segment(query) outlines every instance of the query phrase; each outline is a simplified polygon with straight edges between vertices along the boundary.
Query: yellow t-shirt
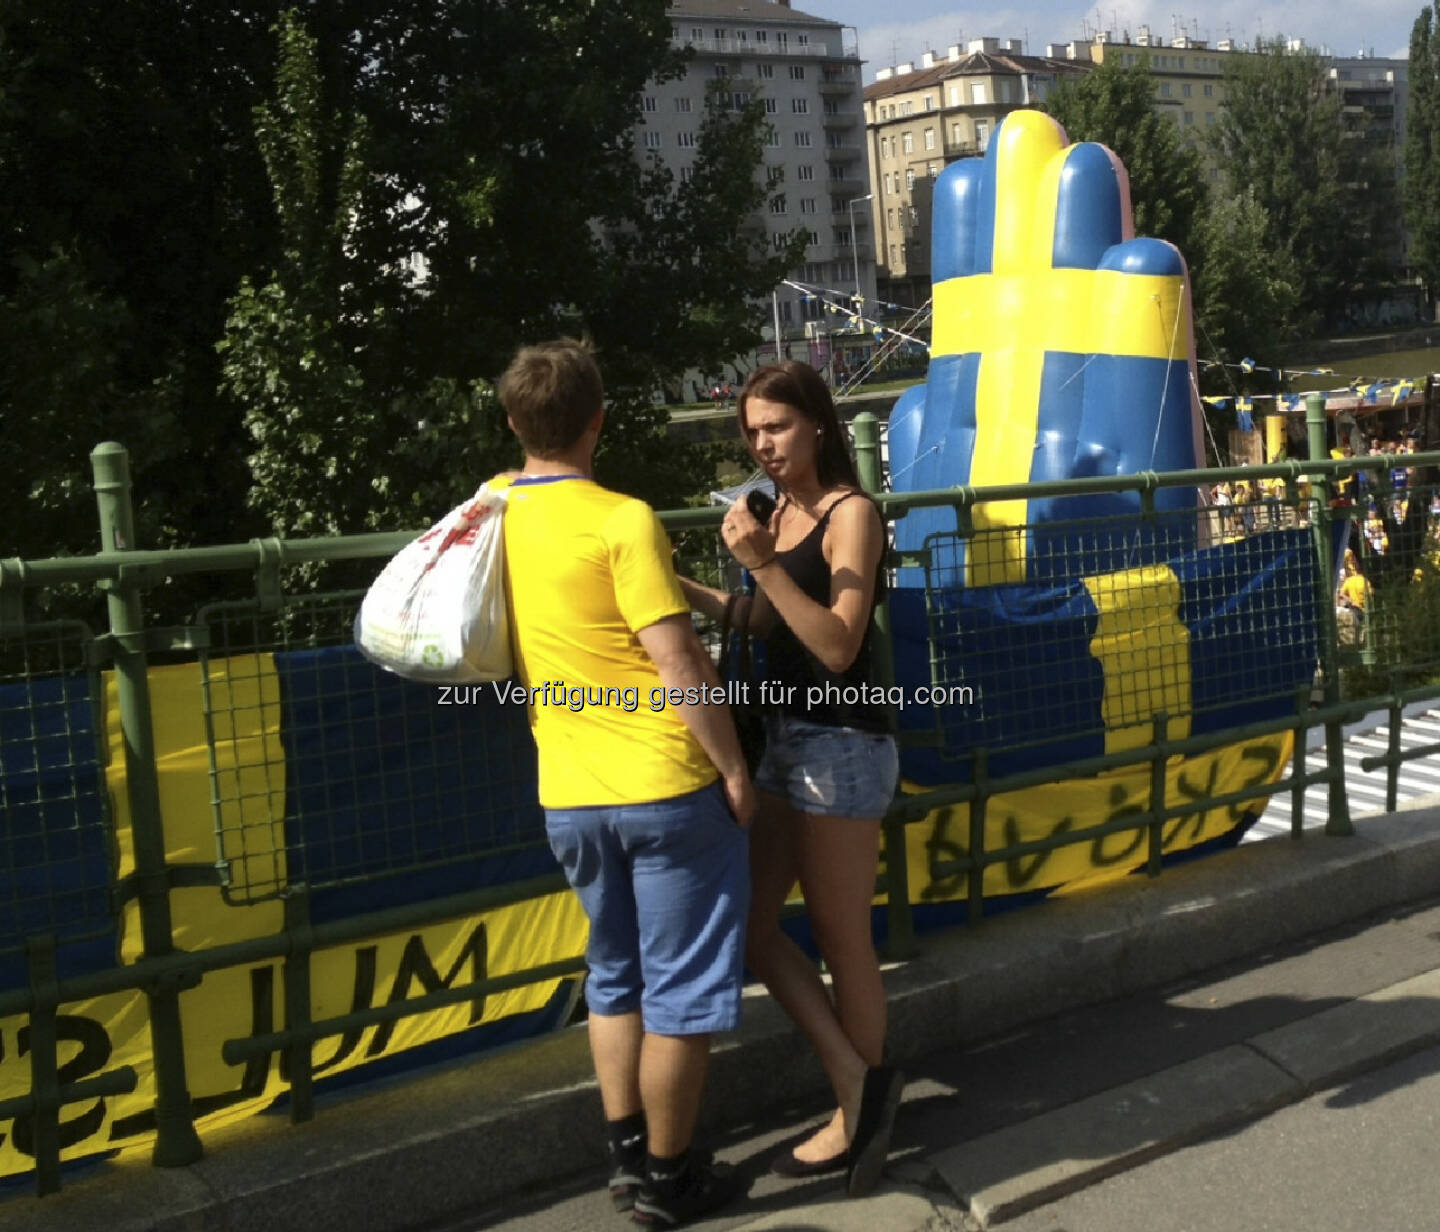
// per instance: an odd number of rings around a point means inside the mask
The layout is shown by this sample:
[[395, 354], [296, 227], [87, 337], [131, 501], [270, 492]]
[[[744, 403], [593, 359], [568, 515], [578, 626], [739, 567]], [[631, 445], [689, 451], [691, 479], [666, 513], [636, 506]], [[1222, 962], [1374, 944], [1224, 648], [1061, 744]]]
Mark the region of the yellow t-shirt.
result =
[[666, 698], [657, 669], [637, 639], [636, 632], [666, 617], [690, 611], [671, 564], [671, 546], [654, 512], [641, 501], [608, 490], [587, 479], [570, 477], [543, 482], [513, 481], [504, 522], [508, 590], [516, 665], [539, 754], [539, 798], [545, 808], [568, 808], [657, 801], [700, 789], [719, 777], [714, 766]]
[[1353, 607], [1364, 610], [1367, 592], [1367, 584], [1365, 578], [1359, 574], [1351, 574], [1342, 581], [1340, 589], [1342, 595]]

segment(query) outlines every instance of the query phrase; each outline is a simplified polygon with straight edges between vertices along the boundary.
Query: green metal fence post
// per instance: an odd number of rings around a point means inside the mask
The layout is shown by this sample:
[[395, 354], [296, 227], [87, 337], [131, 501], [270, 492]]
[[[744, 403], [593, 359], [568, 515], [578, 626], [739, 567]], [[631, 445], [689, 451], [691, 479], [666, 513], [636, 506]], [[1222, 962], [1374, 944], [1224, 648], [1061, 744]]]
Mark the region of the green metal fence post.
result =
[[[1326, 475], [1314, 474], [1310, 479], [1315, 502], [1313, 533], [1319, 568], [1318, 602], [1320, 607], [1321, 648], [1320, 657], [1325, 704], [1330, 707], [1340, 701], [1338, 671], [1338, 633], [1332, 590], [1333, 529], [1329, 498], [1329, 484]], [[1355, 834], [1349, 814], [1344, 773], [1342, 725], [1337, 718], [1325, 724], [1327, 767], [1332, 776], [1328, 786], [1328, 813], [1325, 831], [1328, 836], [1347, 836]], [[1306, 399], [1306, 417], [1310, 461], [1325, 461], [1328, 456], [1327, 425], [1324, 395], [1311, 393]]]
[[[913, 920], [909, 898], [906, 835], [904, 822], [887, 821], [884, 827], [884, 855], [887, 885], [887, 956], [893, 960], [911, 957], [916, 953]], [[884, 489], [879, 444], [879, 422], [871, 412], [863, 411], [854, 418], [852, 426], [858, 473], [863, 488], [868, 492], [878, 494]], [[892, 631], [888, 599], [876, 604], [871, 643], [874, 683], [888, 689], [895, 683]]]
[[[140, 582], [122, 573], [109, 587], [107, 596], [133, 840], [138, 903], [145, 957], [160, 957], [174, 952], [164, 834], [160, 812], [158, 775], [155, 760]], [[185, 1069], [178, 983], [146, 989], [155, 1066], [157, 1139], [151, 1160], [158, 1166], [182, 1166], [200, 1158], [203, 1150], [194, 1125]], [[106, 441], [92, 451], [91, 458], [104, 554], [135, 550], [128, 454], [121, 445]]]

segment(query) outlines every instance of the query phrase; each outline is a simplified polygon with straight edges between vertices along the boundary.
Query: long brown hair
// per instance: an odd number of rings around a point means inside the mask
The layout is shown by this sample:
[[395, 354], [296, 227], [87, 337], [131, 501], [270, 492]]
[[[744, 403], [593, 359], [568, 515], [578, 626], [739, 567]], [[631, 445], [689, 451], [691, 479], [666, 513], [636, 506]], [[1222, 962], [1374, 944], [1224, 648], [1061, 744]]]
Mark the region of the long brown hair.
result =
[[821, 430], [819, 451], [817, 457], [817, 480], [826, 489], [842, 485], [860, 488], [857, 471], [850, 455], [829, 388], [813, 367], [801, 362], [787, 359], [775, 364], [760, 367], [750, 374], [740, 392], [737, 402], [737, 421], [742, 437], [748, 441], [746, 408], [749, 398], [755, 397], [789, 406]]

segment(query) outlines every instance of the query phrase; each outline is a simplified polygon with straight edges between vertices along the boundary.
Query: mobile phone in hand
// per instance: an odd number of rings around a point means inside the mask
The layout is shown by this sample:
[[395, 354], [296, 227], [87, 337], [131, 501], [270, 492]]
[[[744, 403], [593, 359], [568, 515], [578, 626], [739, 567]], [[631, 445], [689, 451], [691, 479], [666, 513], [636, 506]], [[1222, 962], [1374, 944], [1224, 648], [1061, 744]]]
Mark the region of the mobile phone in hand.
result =
[[752, 489], [746, 495], [746, 501], [747, 507], [752, 516], [763, 526], [767, 526], [776, 508], [776, 501], [771, 495], [759, 489]]

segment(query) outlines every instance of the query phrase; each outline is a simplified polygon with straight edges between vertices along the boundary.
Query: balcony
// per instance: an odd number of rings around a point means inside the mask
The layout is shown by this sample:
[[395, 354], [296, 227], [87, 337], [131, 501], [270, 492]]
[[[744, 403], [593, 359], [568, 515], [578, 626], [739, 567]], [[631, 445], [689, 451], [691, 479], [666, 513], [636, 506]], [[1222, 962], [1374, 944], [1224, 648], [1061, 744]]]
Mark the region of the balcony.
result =
[[848, 94], [854, 92], [860, 84], [859, 74], [848, 70], [823, 71], [819, 84], [821, 94]]
[[848, 173], [840, 178], [831, 178], [826, 181], [826, 189], [833, 194], [846, 196], [847, 201], [863, 195], [868, 191], [868, 187], [858, 175]]
[[828, 111], [823, 114], [823, 125], [826, 129], [841, 130], [852, 128], [858, 125], [860, 121], [860, 116], [854, 112], [848, 111], [832, 113]]
[[[781, 58], [794, 59], [826, 59], [859, 60], [858, 44], [845, 43], [837, 48], [823, 41], [803, 45], [795, 43], [780, 44], [769, 42], [761, 43], [728, 39], [694, 39], [678, 37], [672, 39], [671, 46], [678, 49], [693, 48], [698, 54], [721, 55], [767, 59]], [[859, 78], [853, 78], [848, 84], [853, 85]]]
[[863, 154], [863, 147], [857, 144], [838, 144], [832, 145], [827, 143], [824, 153], [828, 162], [835, 163], [843, 163], [858, 160]]

